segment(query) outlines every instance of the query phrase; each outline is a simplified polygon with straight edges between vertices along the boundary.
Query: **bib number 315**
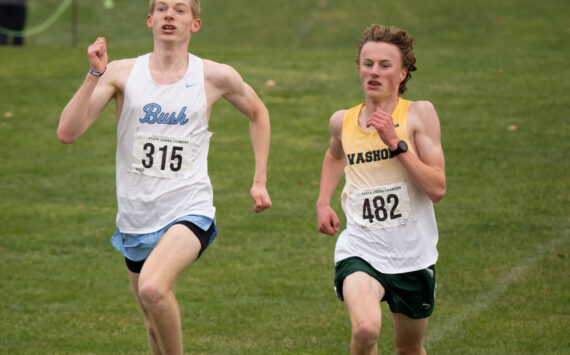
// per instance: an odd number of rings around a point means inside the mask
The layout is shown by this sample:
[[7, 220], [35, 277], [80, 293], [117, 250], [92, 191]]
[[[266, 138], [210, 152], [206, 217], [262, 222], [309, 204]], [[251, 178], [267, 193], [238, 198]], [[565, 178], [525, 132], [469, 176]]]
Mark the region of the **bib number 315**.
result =
[[190, 155], [192, 148], [191, 142], [186, 138], [179, 138], [151, 135], [141, 133], [137, 133], [133, 150], [133, 156], [132, 171], [135, 173], [163, 178], [183, 178], [188, 177], [191, 167], [191, 162]]
[[399, 184], [388, 185], [369, 189], [354, 191], [351, 197], [351, 213], [354, 221], [363, 228], [370, 229], [381, 229], [407, 223], [410, 217], [410, 205], [408, 193], [405, 183], [397, 183]]

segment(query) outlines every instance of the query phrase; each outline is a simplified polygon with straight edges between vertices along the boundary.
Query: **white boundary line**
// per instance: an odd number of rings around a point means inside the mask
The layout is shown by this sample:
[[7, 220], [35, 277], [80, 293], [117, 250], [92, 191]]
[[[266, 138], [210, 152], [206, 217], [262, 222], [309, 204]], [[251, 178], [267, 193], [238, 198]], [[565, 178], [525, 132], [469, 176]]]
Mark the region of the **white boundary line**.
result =
[[563, 235], [552, 239], [531, 255], [525, 259], [510, 271], [497, 278], [492, 289], [485, 293], [480, 295], [473, 303], [465, 305], [461, 311], [446, 320], [437, 323], [437, 326], [428, 330], [425, 341], [426, 347], [432, 347], [446, 338], [452, 337], [454, 333], [463, 328], [463, 323], [473, 316], [471, 315], [481, 313], [503, 295], [511, 284], [519, 280], [523, 274], [545, 257], [546, 254], [553, 252], [562, 244], [569, 241], [568, 234]]
[[309, 17], [306, 21], [304, 25], [298, 33], [294, 40], [292, 44], [293, 47], [298, 47], [307, 35], [313, 28], [316, 22], [316, 17], [323, 9], [327, 7], [328, 3], [328, 0], [316, 0], [316, 6], [311, 13]]

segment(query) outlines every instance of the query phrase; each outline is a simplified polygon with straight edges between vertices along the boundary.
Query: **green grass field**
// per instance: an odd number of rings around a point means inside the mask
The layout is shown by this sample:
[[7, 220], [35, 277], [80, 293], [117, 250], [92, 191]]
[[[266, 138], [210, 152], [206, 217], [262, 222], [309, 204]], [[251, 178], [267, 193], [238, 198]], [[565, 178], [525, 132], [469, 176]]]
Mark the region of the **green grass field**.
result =
[[[315, 208], [322, 158], [328, 143], [328, 120], [333, 111], [358, 104], [363, 99], [354, 62], [360, 33], [371, 23], [398, 25], [416, 37], [417, 70], [405, 98], [432, 100], [440, 116], [448, 186], [447, 196], [435, 208], [440, 233], [436, 308], [424, 343], [429, 354], [567, 354], [570, 348], [569, 207], [569, 115], [570, 3], [562, 1], [507, 0], [503, 1], [262, 0], [240, 1], [202, 0], [202, 29], [191, 41], [190, 50], [197, 55], [234, 66], [261, 96], [271, 113], [273, 135], [267, 183], [275, 207], [257, 216], [253, 213], [248, 193], [254, 169], [247, 120], [226, 103], [216, 104], [211, 117], [212, 142], [209, 162], [220, 234], [210, 249], [182, 275], [176, 289], [181, 308], [186, 353], [201, 354], [348, 354], [351, 330], [344, 304], [337, 299], [332, 288], [334, 239], [317, 233]], [[88, 68], [86, 46], [99, 35], [107, 36], [110, 59], [136, 56], [152, 49], [151, 33], [146, 28], [147, 1], [116, 1], [114, 10], [103, 10], [102, 1], [79, 1], [79, 46], [71, 48], [71, 10], [44, 32], [28, 38], [25, 48], [0, 47], [0, 354], [148, 354], [143, 320], [130, 288], [121, 255], [110, 245], [116, 211], [114, 183], [115, 111], [110, 107], [81, 139], [73, 145], [59, 144], [55, 134], [60, 112], [83, 80]], [[29, 0], [29, 28], [39, 24], [61, 4], [59, 0]], [[380, 354], [394, 353], [389, 309], [383, 304], [383, 326], [379, 341]], [[341, 213], [337, 191], [335, 205]]]

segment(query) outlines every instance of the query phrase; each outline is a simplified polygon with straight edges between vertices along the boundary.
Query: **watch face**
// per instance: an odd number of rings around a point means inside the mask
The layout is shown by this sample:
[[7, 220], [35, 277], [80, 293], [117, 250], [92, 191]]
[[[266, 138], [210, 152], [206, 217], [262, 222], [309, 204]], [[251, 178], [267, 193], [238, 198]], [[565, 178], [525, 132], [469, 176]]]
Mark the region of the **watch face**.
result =
[[402, 140], [398, 143], [398, 151], [399, 149], [402, 153], [407, 151], [408, 150], [408, 146], [406, 142]]

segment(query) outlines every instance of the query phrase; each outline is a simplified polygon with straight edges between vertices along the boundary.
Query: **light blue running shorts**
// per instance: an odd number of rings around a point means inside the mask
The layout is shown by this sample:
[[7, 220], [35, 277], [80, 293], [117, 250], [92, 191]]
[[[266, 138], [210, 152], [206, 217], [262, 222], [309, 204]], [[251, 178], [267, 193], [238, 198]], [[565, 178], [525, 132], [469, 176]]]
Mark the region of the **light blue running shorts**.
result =
[[217, 228], [215, 225], [215, 220], [202, 215], [188, 215], [179, 218], [173, 221], [163, 228], [155, 232], [146, 234], [130, 234], [119, 232], [118, 226], [111, 239], [111, 244], [128, 259], [134, 261], [141, 261], [146, 260], [162, 236], [167, 230], [171, 226], [176, 223], [182, 221], [189, 221], [205, 231], [209, 229], [213, 222], [215, 230], [207, 245], [211, 244], [217, 235]]

